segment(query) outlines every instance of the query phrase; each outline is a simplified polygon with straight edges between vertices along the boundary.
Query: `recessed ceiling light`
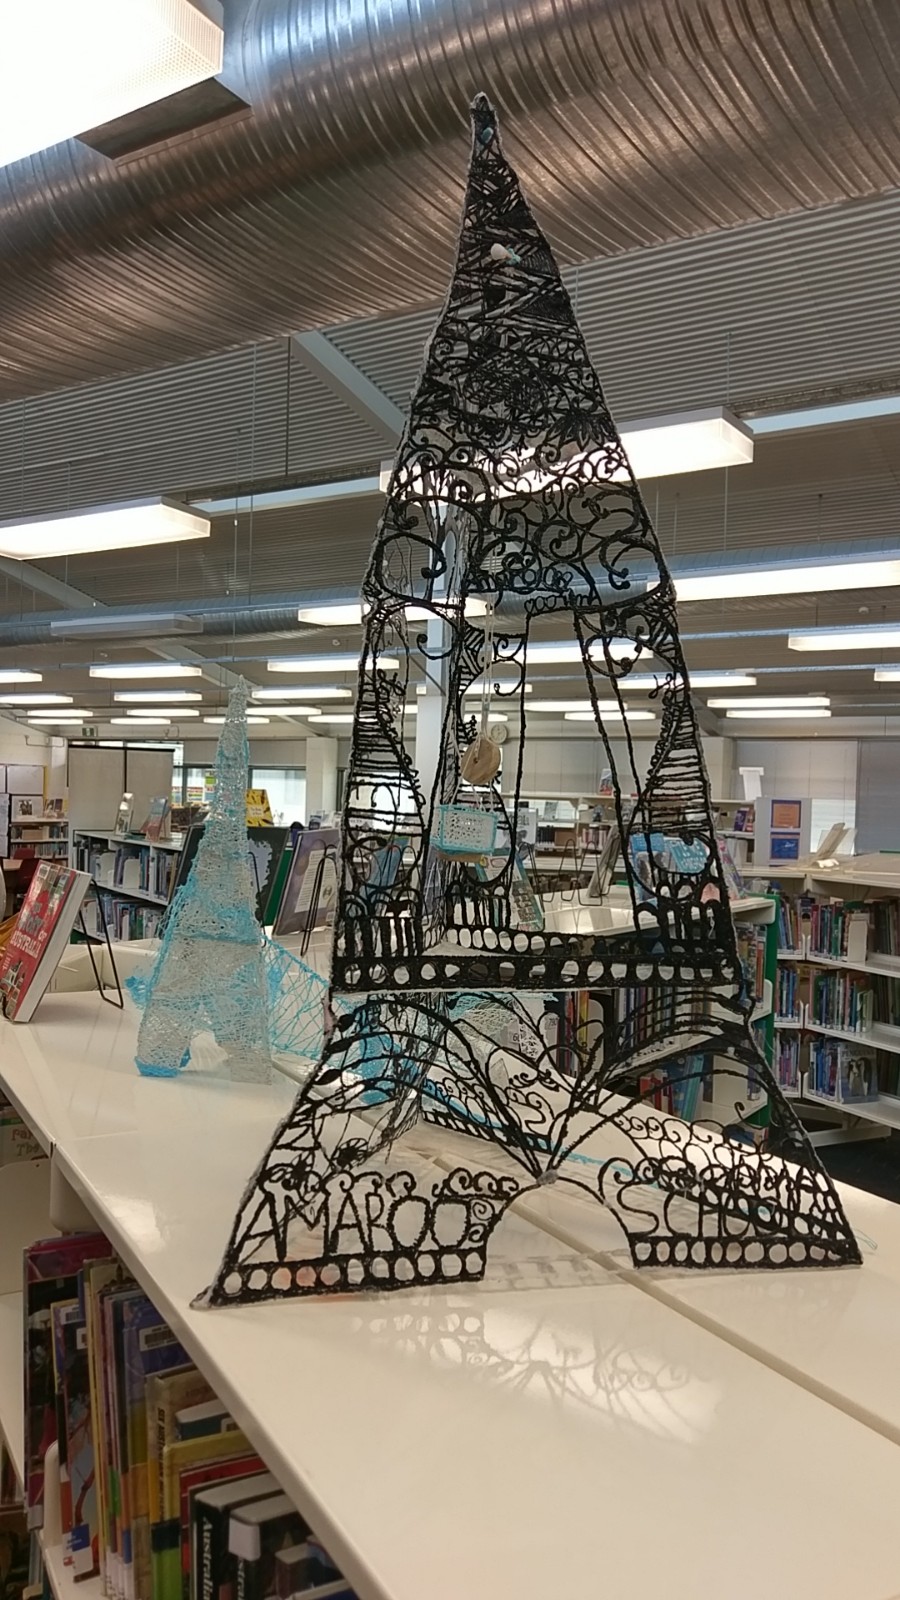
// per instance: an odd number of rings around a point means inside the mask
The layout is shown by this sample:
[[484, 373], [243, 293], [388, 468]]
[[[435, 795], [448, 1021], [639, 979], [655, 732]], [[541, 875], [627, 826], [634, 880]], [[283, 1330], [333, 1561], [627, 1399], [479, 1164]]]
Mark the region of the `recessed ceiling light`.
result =
[[818, 707], [826, 707], [830, 705], [830, 697], [813, 695], [803, 696], [758, 696], [754, 695], [746, 698], [735, 697], [709, 698], [706, 703], [710, 709], [732, 709], [743, 710], [751, 708], [768, 709], [810, 709]]
[[273, 702], [284, 702], [294, 699], [308, 701], [351, 700], [354, 694], [350, 688], [333, 686], [313, 687], [296, 686], [285, 688], [252, 688], [251, 693], [252, 699]]
[[202, 676], [202, 667], [181, 663], [160, 661], [152, 663], [138, 663], [90, 664], [89, 669], [89, 677], [101, 679], [166, 679], [196, 677]]
[[200, 692], [177, 689], [160, 689], [158, 690], [138, 690], [116, 691], [113, 696], [114, 701], [118, 703], [152, 703], [161, 702], [167, 704], [197, 702], [203, 700]]
[[[360, 664], [360, 654], [335, 654], [323, 657], [319, 656], [272, 658], [267, 661], [267, 669], [271, 672], [290, 672], [328, 675], [333, 673], [358, 672]], [[377, 670], [390, 671], [399, 670], [399, 659], [392, 656], [379, 656], [374, 663]]]
[[784, 719], [789, 720], [804, 720], [830, 718], [832, 714], [830, 709], [822, 707], [814, 707], [807, 709], [774, 708], [770, 709], [750, 708], [743, 710], [727, 710], [725, 714], [727, 719], [746, 720]]
[[814, 628], [792, 632], [788, 635], [788, 647], [795, 651], [811, 652], [815, 651], [895, 648], [900, 646], [900, 626], [875, 624], [856, 626], [842, 629]]
[[18, 560], [38, 560], [77, 554], [164, 544], [210, 537], [209, 519], [186, 507], [155, 500], [110, 505], [45, 517], [39, 516], [0, 523], [0, 556]]
[[62, 705], [71, 706], [74, 702], [72, 696], [63, 694], [36, 692], [37, 693], [5, 694], [0, 697], [0, 705], [16, 706]]

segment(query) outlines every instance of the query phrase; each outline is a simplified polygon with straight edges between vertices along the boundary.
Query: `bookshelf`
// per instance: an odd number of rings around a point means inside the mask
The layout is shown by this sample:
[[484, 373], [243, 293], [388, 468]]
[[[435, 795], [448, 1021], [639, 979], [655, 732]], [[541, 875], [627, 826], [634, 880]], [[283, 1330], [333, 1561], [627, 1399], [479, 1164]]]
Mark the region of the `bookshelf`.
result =
[[[142, 835], [120, 835], [113, 832], [76, 829], [72, 836], [72, 865], [91, 874], [100, 894], [111, 938], [116, 944], [154, 937], [158, 932], [164, 909], [168, 904], [183, 840], [181, 836], [152, 843]], [[84, 908], [88, 931], [95, 934], [102, 933], [97, 902], [92, 897]]]
[[[813, 1108], [827, 1107], [841, 1119], [842, 1127], [812, 1132], [814, 1142], [887, 1136], [891, 1128], [900, 1128], [900, 877], [891, 856], [855, 857], [831, 870], [801, 867], [786, 873], [773, 867], [770, 878], [781, 886], [776, 977], [775, 1064], [784, 1092]], [[843, 1098], [838, 1073], [834, 1093], [822, 1093], [817, 1085], [816, 1068], [829, 1041], [843, 1048], [843, 1061], [866, 1061], [871, 1054], [879, 1092], [866, 1098]], [[872, 948], [879, 938], [892, 945], [891, 951]]]
[[41, 817], [37, 818], [20, 818], [9, 822], [9, 849], [11, 854], [18, 846], [27, 846], [43, 859], [66, 862], [69, 854], [69, 834], [68, 823], [66, 819]]
[[[687, 1600], [718, 1592], [727, 1569], [729, 1600], [757, 1600], [759, 1563], [733, 1560], [746, 1538], [746, 1514], [766, 1483], [766, 1551], [790, 1600], [884, 1600], [897, 1593], [898, 1570], [891, 1484], [900, 1462], [896, 1444], [771, 1363], [751, 1358], [735, 1335], [716, 1334], [660, 1300], [676, 1273], [625, 1280], [613, 1252], [621, 1238], [608, 1213], [582, 1205], [574, 1244], [562, 1239], [555, 1189], [530, 1196], [504, 1226], [503, 1261], [531, 1263], [531, 1281], [265, 1306], [220, 1313], [193, 1311], [189, 1300], [208, 1279], [255, 1151], [261, 1151], [291, 1092], [290, 1086], [144, 1080], [134, 1072], [135, 1014], [111, 1014], [91, 995], [49, 996], [28, 1029], [1, 1023], [0, 1085], [57, 1155], [58, 1170], [108, 1236], [285, 1488], [333, 1549], [364, 1600], [544, 1600], [557, 1589], [562, 1551], [568, 1586], [593, 1594], [598, 1570], [614, 1570], [625, 1594]], [[829, 1289], [849, 1293], [864, 1275], [804, 1273], [719, 1277], [718, 1288], [736, 1322], [751, 1287], [759, 1297], [774, 1279], [781, 1302], [793, 1301], [795, 1335]], [[47, 1574], [58, 1600], [73, 1600], [77, 1591], [49, 1546]], [[813, 1534], [836, 1483], [841, 1482], [841, 1513], [825, 1541]], [[647, 1539], [647, 1506], [653, 1504], [659, 1537]], [[869, 1375], [854, 1343], [852, 1364], [862, 1382]], [[549, 1269], [578, 1281], [548, 1287]], [[612, 1228], [601, 1251], [590, 1229]], [[803, 1473], [797, 1474], [796, 1439], [803, 1439]]]

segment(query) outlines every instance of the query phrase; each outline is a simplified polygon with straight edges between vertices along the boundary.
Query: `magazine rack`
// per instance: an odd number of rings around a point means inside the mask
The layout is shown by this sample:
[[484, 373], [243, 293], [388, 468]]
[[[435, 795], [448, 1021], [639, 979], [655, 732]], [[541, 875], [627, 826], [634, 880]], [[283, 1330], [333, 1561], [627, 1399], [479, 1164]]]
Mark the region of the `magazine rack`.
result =
[[[411, 405], [363, 589], [364, 640], [347, 778], [332, 973], [333, 1026], [320, 1063], [246, 1190], [218, 1275], [200, 1304], [227, 1305], [269, 1298], [480, 1279], [493, 1229], [520, 1194], [561, 1181], [610, 1208], [637, 1266], [759, 1267], [857, 1264], [861, 1257], [835, 1190], [753, 1035], [754, 993], [741, 965], [677, 619], [674, 586], [554, 260], [501, 150], [494, 111], [482, 95], [473, 106], [473, 147], [455, 274]], [[578, 664], [611, 781], [630, 904], [619, 912], [600, 908], [583, 927], [534, 927], [521, 912], [514, 822], [524, 774], [529, 653], [545, 639]], [[404, 712], [415, 679], [439, 662], [447, 694], [436, 782], [428, 797], [404, 742]], [[466, 783], [481, 734], [464, 698], [477, 683], [489, 697], [492, 679], [520, 733], [506, 800], [498, 772]], [[440, 849], [445, 810], [464, 803], [489, 816], [498, 840], [479, 863]], [[629, 676], [651, 670], [659, 729], [646, 778], [641, 777], [626, 715]], [[437, 1166], [421, 1159], [404, 1137], [421, 1120], [457, 1136]], [[688, 1114], [688, 1086], [703, 1081], [720, 1116]], [[746, 1110], [752, 1095], [768, 1107], [765, 1127]], [[400, 839], [392, 871], [377, 869]]]

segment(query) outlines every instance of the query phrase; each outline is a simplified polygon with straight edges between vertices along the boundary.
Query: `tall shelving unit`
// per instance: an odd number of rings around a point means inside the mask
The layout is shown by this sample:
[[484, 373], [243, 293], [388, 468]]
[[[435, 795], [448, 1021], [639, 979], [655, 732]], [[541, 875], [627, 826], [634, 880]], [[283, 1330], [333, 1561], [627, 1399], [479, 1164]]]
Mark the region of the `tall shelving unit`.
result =
[[[105, 831], [75, 830], [72, 836], [72, 865], [79, 870], [89, 872], [103, 898], [110, 935], [114, 942], [128, 942], [132, 939], [154, 937], [171, 893], [183, 840], [181, 836], [155, 842], [148, 841], [143, 835], [123, 835]], [[99, 923], [88, 931], [100, 933]]]

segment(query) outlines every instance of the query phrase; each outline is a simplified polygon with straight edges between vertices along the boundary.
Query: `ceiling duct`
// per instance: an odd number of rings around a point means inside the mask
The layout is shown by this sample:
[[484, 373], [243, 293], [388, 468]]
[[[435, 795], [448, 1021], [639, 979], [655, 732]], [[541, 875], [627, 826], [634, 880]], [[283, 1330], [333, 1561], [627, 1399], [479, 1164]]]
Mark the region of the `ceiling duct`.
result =
[[445, 286], [464, 169], [465, 107], [476, 88], [488, 90], [503, 111], [509, 152], [561, 258], [571, 263], [887, 191], [900, 185], [900, 9], [894, 0], [768, 0], [764, 6], [735, 0], [552, 0], [528, 7], [513, 0], [350, 0], [225, 0], [226, 56], [223, 80], [254, 112], [116, 162], [72, 141], [0, 171], [0, 302], [3, 306], [0, 400], [116, 374], [154, 368], [248, 341], [433, 301]]

